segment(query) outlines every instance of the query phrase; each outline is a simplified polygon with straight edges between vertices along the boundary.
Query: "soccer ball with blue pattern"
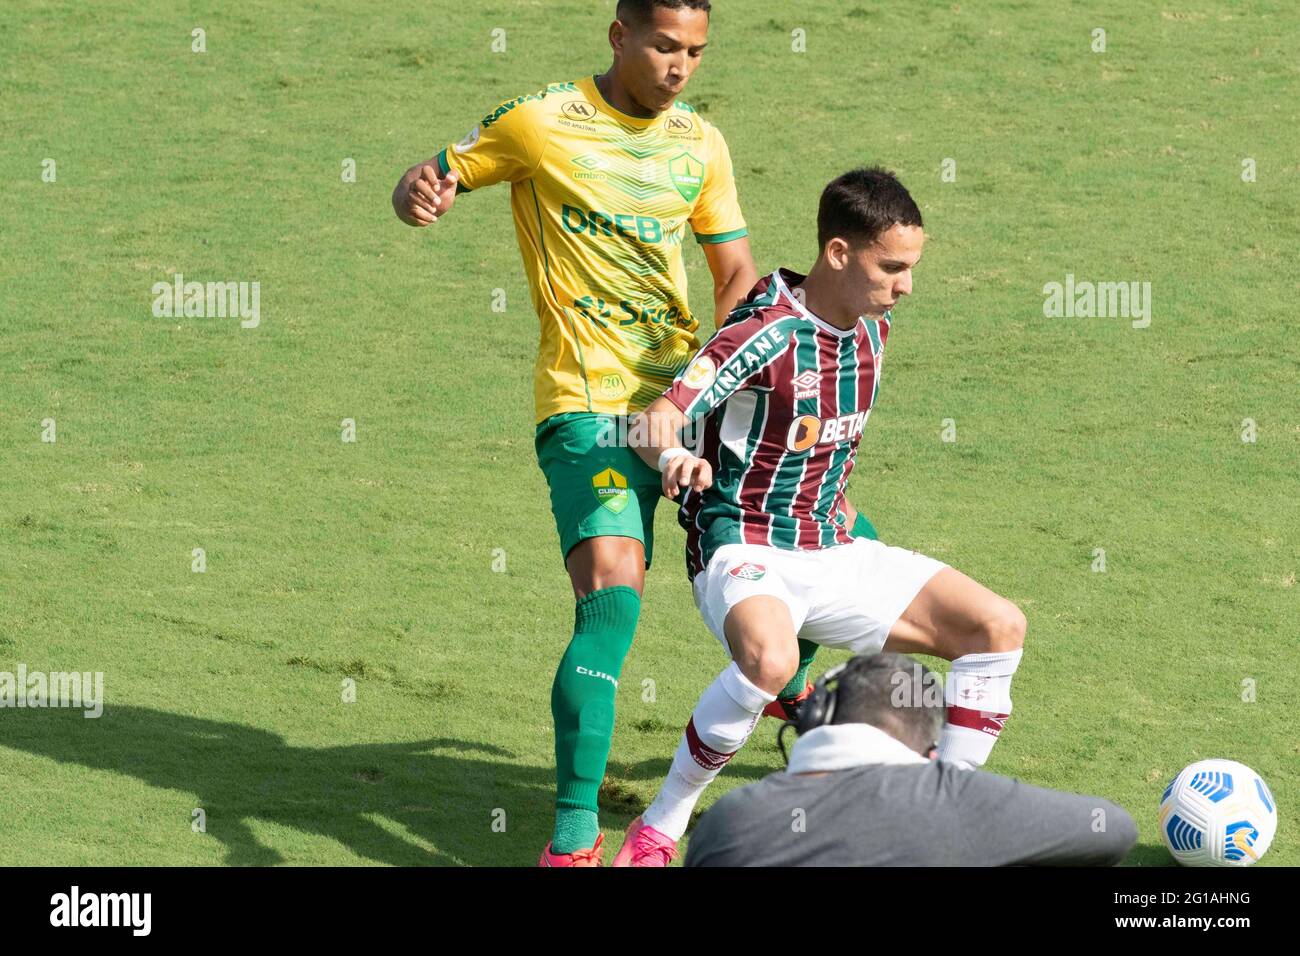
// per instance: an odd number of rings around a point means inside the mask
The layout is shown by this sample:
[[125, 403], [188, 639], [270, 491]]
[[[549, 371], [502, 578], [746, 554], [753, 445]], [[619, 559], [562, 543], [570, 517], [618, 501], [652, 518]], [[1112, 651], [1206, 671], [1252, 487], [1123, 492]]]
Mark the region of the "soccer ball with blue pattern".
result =
[[1245, 765], [1230, 760], [1210, 759], [1191, 764], [1175, 777], [1164, 791], [1159, 814], [1161, 833], [1167, 847], [1179, 863], [1190, 866], [1248, 866], [1259, 860], [1271, 844], [1277, 828], [1277, 809], [1272, 794], [1262, 778]]

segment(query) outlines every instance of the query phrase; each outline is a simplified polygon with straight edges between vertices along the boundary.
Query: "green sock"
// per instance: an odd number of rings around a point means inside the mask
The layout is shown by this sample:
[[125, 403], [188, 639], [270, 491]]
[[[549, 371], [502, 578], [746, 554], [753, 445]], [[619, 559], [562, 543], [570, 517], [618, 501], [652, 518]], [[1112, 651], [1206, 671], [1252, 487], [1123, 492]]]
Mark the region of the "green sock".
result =
[[873, 524], [863, 513], [859, 511], [854, 524], [850, 532], [854, 538], [862, 538], [870, 540], [878, 540], [878, 534]]
[[624, 585], [594, 591], [576, 602], [574, 635], [559, 665], [552, 689], [552, 711], [556, 734], [557, 814], [550, 852], [564, 854], [593, 846], [598, 836], [597, 794], [605, 773], [614, 725], [617, 680], [634, 635], [640, 608], [640, 598], [635, 589]]
[[[798, 639], [799, 656], [799, 668], [788, 684], [777, 696], [781, 699], [792, 700], [804, 691], [807, 681], [807, 674], [817, 652], [818, 645], [805, 639]], [[850, 533], [853, 537], [877, 540], [878, 536], [873, 525], [860, 510]]]
[[552, 842], [552, 853], [568, 853], [593, 847], [600, 832], [597, 813], [591, 810], [562, 807], [557, 807]]
[[790, 700], [802, 693], [806, 685], [808, 671], [814, 659], [819, 646], [811, 641], [800, 638], [798, 642], [799, 654], [799, 666], [797, 672], [783, 690], [778, 694], [778, 698]]

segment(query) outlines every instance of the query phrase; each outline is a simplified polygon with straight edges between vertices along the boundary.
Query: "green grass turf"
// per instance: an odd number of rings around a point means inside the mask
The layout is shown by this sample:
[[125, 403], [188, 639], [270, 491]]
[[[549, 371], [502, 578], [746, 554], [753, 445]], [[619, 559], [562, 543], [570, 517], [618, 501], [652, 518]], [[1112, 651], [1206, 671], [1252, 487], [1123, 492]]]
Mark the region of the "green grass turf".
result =
[[[16, 2], [0, 36], [0, 669], [104, 671], [108, 705], [99, 721], [61, 710], [0, 710], [0, 822], [7, 864], [533, 864], [551, 828], [550, 680], [571, 628], [572, 603], [532, 446], [530, 372], [536, 337], [503, 186], [467, 197], [434, 230], [409, 230], [392, 216], [388, 196], [401, 170], [460, 137], [498, 101], [606, 68], [610, 2], [463, 3], [456, 8], [266, 1], [235, 4]], [[722, 0], [704, 64], [684, 96], [727, 135], [760, 270], [811, 264], [817, 194], [830, 177], [866, 161], [894, 167], [920, 200], [931, 241], [888, 344], [883, 384], [850, 491], [888, 540], [937, 555], [1021, 604], [1031, 624], [1011, 721], [989, 769], [1117, 800], [1137, 817], [1142, 835], [1131, 864], [1164, 864], [1154, 810], [1166, 779], [1191, 760], [1224, 755], [1256, 767], [1273, 785], [1283, 823], [1265, 864], [1297, 864], [1297, 572], [1300, 568], [1295, 250], [1300, 241], [1300, 71], [1293, 56], [1300, 15], [1288, 0], [1066, 3], [800, 5]], [[691, 605], [674, 517], [663, 507], [642, 625], [625, 669], [602, 817], [610, 847], [652, 795], [698, 694], [725, 662]], [[153, 318], [151, 286], [178, 270], [190, 279], [260, 281], [262, 321]], [[1044, 318], [1042, 286], [1066, 277], [1152, 282], [1153, 321]], [[771, 726], [765, 726], [703, 801], [779, 767]], [[693, 302], [709, 330], [710, 286], [702, 255], [688, 249]], [[207, 30], [207, 53], [190, 53], [192, 28]], [[489, 52], [495, 27], [507, 29], [507, 52]], [[807, 30], [807, 53], [791, 52], [792, 29]], [[1094, 27], [1107, 29], [1107, 52], [1090, 51]], [[357, 420], [357, 442], [340, 441], [342, 419]], [[196, 547], [207, 549], [207, 573], [190, 571]], [[1257, 442], [1239, 439], [1244, 418], [1258, 422]], [[57, 182], [40, 181], [43, 159], [57, 161]], [[44, 418], [56, 419], [57, 442], [40, 441]], [[356, 679], [357, 702], [341, 701], [343, 678]], [[1258, 182], [1241, 181], [1244, 158], [1257, 161]], [[206, 834], [191, 830], [193, 808], [207, 811]], [[506, 314], [490, 310], [495, 288], [508, 294]], [[356, 160], [357, 182], [340, 181], [344, 159]], [[943, 159], [957, 160], [956, 182], [941, 181]]]

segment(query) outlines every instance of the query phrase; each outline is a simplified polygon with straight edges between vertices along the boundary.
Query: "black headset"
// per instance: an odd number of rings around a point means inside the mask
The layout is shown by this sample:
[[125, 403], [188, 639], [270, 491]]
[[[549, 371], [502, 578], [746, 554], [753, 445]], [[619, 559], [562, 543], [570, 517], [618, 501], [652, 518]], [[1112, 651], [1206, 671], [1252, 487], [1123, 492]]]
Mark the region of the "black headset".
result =
[[794, 728], [797, 736], [801, 736], [814, 729], [831, 723], [835, 713], [837, 701], [838, 681], [852, 659], [828, 669], [817, 681], [811, 694], [802, 702], [795, 718], [784, 722], [778, 732], [778, 743], [787, 766], [789, 761], [784, 741], [784, 734], [788, 728]]

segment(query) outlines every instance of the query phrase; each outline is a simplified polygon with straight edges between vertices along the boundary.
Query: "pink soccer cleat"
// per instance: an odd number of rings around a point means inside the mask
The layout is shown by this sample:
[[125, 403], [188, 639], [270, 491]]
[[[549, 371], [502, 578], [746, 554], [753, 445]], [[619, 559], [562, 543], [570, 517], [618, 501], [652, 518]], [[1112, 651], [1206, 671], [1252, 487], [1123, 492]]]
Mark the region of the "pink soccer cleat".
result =
[[666, 867], [677, 856], [676, 841], [651, 827], [643, 824], [639, 816], [630, 825], [623, 845], [613, 861], [613, 867]]
[[570, 854], [556, 854], [551, 852], [551, 845], [549, 841], [538, 863], [538, 867], [598, 867], [602, 865], [602, 852], [603, 833], [597, 837], [595, 845], [589, 849], [578, 850]]

